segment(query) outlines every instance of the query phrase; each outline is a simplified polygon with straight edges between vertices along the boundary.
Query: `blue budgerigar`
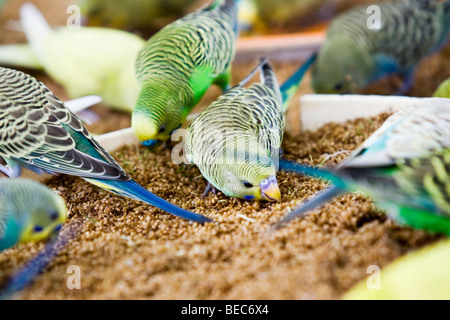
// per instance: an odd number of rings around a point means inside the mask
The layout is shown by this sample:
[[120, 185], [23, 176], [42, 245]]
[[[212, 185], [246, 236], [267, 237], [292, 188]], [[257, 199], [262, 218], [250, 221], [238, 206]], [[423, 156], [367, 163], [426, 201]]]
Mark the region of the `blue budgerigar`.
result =
[[450, 176], [450, 99], [434, 98], [425, 100], [394, 114], [345, 161], [335, 169], [329, 170], [315, 168], [284, 160], [280, 161], [280, 169], [330, 180], [333, 185], [308, 201], [303, 205], [290, 213], [275, 226], [278, 228], [296, 217], [301, 216], [336, 196], [345, 192], [362, 191], [370, 196], [387, 211], [388, 215], [399, 222], [413, 227], [450, 234]]
[[21, 167], [26, 167], [38, 173], [66, 174], [81, 177], [90, 182], [111, 192], [145, 202], [178, 216], [198, 222], [206, 222], [211, 220], [203, 216], [180, 208], [162, 199], [151, 193], [132, 180], [113, 158], [99, 145], [83, 125], [81, 121], [43, 84], [25, 73], [10, 69], [0, 67], [0, 155], [6, 162], [8, 166], [1, 166], [0, 171], [11, 177], [18, 177], [21, 173]]
[[419, 62], [428, 55], [435, 52], [447, 42], [450, 25], [450, 1], [439, 2], [435, 0], [405, 0], [393, 2], [375, 4], [371, 7], [361, 6], [350, 10], [340, 15], [331, 22], [324, 45], [321, 49], [316, 63], [313, 69], [312, 86], [316, 93], [353, 93], [386, 76], [398, 72], [406, 78], [403, 87], [399, 90], [399, 94], [404, 94], [412, 87], [414, 71]]

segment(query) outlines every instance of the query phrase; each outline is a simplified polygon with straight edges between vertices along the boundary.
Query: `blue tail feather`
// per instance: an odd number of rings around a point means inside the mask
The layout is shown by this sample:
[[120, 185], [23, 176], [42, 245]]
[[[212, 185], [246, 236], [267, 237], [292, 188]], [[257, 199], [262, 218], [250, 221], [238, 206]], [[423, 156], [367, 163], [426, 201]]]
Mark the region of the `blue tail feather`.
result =
[[303, 64], [281, 87], [280, 88], [284, 104], [288, 103], [290, 99], [294, 94], [304, 76], [309, 69], [317, 58], [317, 53], [315, 53], [305, 62]]
[[296, 209], [288, 214], [273, 226], [272, 230], [277, 230], [284, 226], [295, 218], [303, 216], [310, 211], [315, 209], [321, 206], [330, 200], [340, 195], [345, 192], [345, 191], [334, 186], [332, 186], [322, 191], [318, 194], [306, 200], [306, 202]]
[[347, 185], [344, 180], [332, 172], [328, 170], [323, 169], [302, 164], [284, 159], [279, 159], [279, 170], [286, 171], [317, 178], [324, 179], [328, 180], [336, 186], [340, 188], [345, 189]]
[[127, 181], [95, 180], [85, 179], [91, 182], [98, 185], [97, 182], [108, 186], [108, 190], [116, 193], [122, 196], [125, 196], [140, 201], [142, 201], [156, 207], [169, 213], [185, 219], [200, 223], [210, 222], [214, 221], [202, 215], [188, 211], [177, 206], [157, 196], [141, 186], [133, 180]]

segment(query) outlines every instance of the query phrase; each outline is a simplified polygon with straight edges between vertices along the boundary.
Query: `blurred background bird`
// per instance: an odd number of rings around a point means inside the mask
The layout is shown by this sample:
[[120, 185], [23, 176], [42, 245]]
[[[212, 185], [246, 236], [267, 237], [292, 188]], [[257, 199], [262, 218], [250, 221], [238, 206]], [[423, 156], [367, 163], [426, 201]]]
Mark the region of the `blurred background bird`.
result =
[[[314, 59], [310, 59], [280, 88], [275, 74], [268, 61], [264, 59], [252, 73], [238, 85], [226, 92], [201, 113], [189, 126], [186, 138], [186, 158], [198, 167], [208, 183], [204, 196], [212, 189], [216, 188], [228, 196], [249, 200], [279, 201], [281, 197], [276, 175], [278, 169], [276, 161], [280, 155], [285, 125], [285, 113], [289, 105], [289, 101], [294, 94], [306, 72]], [[254, 84], [248, 88], [243, 87], [259, 69], [261, 72], [261, 83]]]
[[342, 193], [360, 191], [370, 196], [397, 222], [417, 228], [450, 235], [450, 196], [446, 191], [450, 186], [450, 104], [449, 99], [433, 98], [424, 101], [394, 114], [345, 161], [334, 170], [329, 171], [310, 167], [284, 160], [280, 161], [280, 169], [323, 178], [330, 180], [333, 185], [307, 201], [301, 206], [291, 212], [274, 226], [275, 230], [280, 228], [293, 219], [303, 215]]
[[[327, 33], [327, 37], [321, 49], [312, 73], [312, 87], [316, 93], [353, 93], [386, 76], [395, 73], [401, 74], [404, 78], [404, 85], [398, 90], [398, 94], [405, 94], [412, 86], [415, 68], [421, 59], [437, 51], [447, 42], [450, 23], [450, 1], [441, 2], [433, 1], [410, 0], [388, 3], [378, 3], [374, 13], [369, 13], [367, 5], [351, 9], [332, 20]], [[375, 15], [376, 10], [380, 10], [379, 15]]]
[[263, 34], [274, 33], [278, 31], [287, 29], [291, 31], [295, 28], [300, 28], [312, 23], [316, 23], [321, 20], [323, 15], [326, 11], [322, 9], [325, 3], [332, 4], [327, 7], [330, 16], [334, 12], [332, 9], [333, 5], [330, 1], [324, 0], [282, 0], [278, 1], [262, 0], [241, 0], [240, 9], [240, 21], [247, 33], [254, 34]]
[[135, 71], [134, 62], [140, 49], [144, 46], [145, 41], [136, 35], [122, 31], [111, 29], [82, 27], [78, 29], [63, 27], [52, 29], [38, 10], [34, 5], [27, 3], [21, 7], [21, 24], [30, 45], [10, 45], [0, 46], [0, 65], [11, 65], [30, 68], [42, 69], [65, 88], [70, 98], [77, 98], [89, 95], [97, 95], [101, 97], [104, 104], [116, 109], [129, 112], [133, 110], [139, 91], [139, 86], [135, 77]]
[[235, 54], [235, 42], [238, 34], [237, 7], [234, 0], [215, 0], [208, 7], [188, 15], [165, 27], [151, 38], [140, 52], [136, 62], [136, 70], [141, 89], [137, 103], [132, 115], [132, 126], [137, 137], [144, 145], [151, 147], [168, 140], [173, 132], [184, 122], [187, 116], [201, 99], [212, 84], [216, 84], [224, 90], [229, 89], [231, 78], [231, 67]]
[[408, 254], [399, 258], [384, 268], [380, 270], [379, 288], [373, 288], [374, 283], [370, 279], [366, 279], [360, 282], [351, 289], [344, 295], [343, 299], [348, 300], [446, 300], [450, 299], [450, 275], [447, 262], [450, 262], [450, 240], [445, 240]]
[[66, 205], [61, 197], [51, 190], [35, 181], [27, 179], [14, 179], [0, 178], [0, 250], [7, 249], [19, 243], [37, 242], [56, 237], [67, 217]]
[[450, 98], [450, 78], [446, 80], [436, 89], [436, 90], [433, 95], [434, 97], [443, 98]]
[[166, 25], [183, 16], [195, 8], [208, 2], [204, 0], [135, 0], [131, 1], [111, 0], [80, 0], [76, 3], [81, 7], [81, 13], [85, 16], [87, 24], [91, 26], [101, 26], [120, 29], [158, 30]]

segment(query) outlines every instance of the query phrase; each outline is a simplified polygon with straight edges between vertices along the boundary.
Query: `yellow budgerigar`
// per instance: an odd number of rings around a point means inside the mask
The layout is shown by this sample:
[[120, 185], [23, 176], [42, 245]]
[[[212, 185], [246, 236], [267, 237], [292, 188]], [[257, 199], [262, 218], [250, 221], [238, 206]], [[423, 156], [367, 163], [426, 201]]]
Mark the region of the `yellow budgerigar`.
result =
[[14, 45], [0, 46], [0, 65], [13, 65], [25, 67], [42, 68], [57, 82], [64, 87], [72, 99], [90, 95], [99, 95], [105, 104], [116, 109], [131, 112], [136, 102], [139, 91], [139, 86], [135, 76], [134, 63], [138, 53], [145, 43], [143, 39], [130, 33], [113, 29], [82, 27], [78, 29], [63, 27], [52, 29], [38, 10], [34, 5], [27, 3], [21, 7], [21, 23], [30, 45]]

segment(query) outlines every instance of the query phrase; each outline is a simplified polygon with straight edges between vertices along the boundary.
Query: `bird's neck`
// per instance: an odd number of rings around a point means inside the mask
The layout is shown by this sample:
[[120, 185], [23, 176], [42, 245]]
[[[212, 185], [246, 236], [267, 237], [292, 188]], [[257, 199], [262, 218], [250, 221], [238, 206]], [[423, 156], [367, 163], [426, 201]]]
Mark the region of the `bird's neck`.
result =
[[161, 108], [164, 110], [168, 110], [178, 108], [184, 104], [180, 90], [170, 81], [163, 81], [167, 79], [161, 79], [153, 78], [155, 79], [150, 79], [145, 82], [142, 87], [138, 98], [136, 106], [136, 110], [144, 111], [148, 111], [149, 105], [153, 109]]

